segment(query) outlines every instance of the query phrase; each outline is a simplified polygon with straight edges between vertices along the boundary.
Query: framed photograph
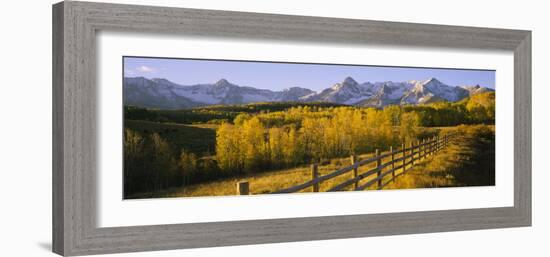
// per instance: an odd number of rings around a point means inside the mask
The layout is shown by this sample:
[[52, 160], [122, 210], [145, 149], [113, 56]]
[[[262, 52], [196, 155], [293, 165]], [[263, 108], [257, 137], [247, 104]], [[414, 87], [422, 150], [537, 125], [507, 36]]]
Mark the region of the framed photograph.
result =
[[64, 256], [375, 236], [527, 226], [531, 226], [531, 31], [357, 20], [67, 1], [53, 5], [53, 251]]

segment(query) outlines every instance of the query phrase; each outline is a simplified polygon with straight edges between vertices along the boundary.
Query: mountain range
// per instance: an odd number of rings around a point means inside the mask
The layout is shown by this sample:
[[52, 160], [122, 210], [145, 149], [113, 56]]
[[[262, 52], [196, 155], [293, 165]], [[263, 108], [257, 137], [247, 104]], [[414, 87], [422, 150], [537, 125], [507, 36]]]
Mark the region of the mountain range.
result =
[[211, 84], [180, 85], [163, 78], [124, 77], [124, 104], [148, 108], [171, 109], [189, 108], [210, 105], [217, 105], [242, 104], [258, 102], [327, 102], [359, 106], [380, 107], [393, 104], [408, 105], [424, 104], [441, 101], [457, 102], [474, 94], [495, 91], [492, 89], [478, 85], [472, 86], [449, 86], [434, 78], [421, 81], [394, 82], [390, 81], [373, 83], [369, 82], [359, 83], [350, 77], [319, 92], [300, 87], [293, 87], [280, 91], [275, 91], [244, 86], [235, 85], [224, 79]]

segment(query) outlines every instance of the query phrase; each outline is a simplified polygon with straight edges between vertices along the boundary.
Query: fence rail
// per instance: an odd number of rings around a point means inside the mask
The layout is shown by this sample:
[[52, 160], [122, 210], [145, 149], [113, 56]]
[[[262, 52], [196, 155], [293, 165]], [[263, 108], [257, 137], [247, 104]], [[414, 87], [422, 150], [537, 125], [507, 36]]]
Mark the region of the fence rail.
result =
[[[364, 190], [377, 183], [377, 189], [380, 190], [413, 167], [416, 161], [426, 158], [435, 154], [448, 146], [454, 135], [446, 135], [441, 138], [437, 136], [413, 143], [411, 142], [408, 147], [403, 143], [400, 148], [394, 150], [391, 146], [388, 152], [380, 154], [380, 150], [376, 148], [374, 156], [363, 160], [358, 160], [356, 156], [350, 156], [351, 165], [342, 168], [324, 175], [319, 175], [318, 164], [311, 164], [311, 180], [304, 183], [276, 191], [275, 194], [286, 193], [294, 193], [311, 187], [313, 192], [319, 192], [321, 183], [348, 173], [353, 172], [353, 178], [340, 183], [326, 191], [331, 192], [345, 190], [353, 184], [353, 190], [357, 191]], [[249, 184], [245, 181], [237, 182], [237, 194], [249, 194], [248, 190]], [[375, 167], [359, 174], [359, 168], [376, 162]], [[384, 178], [391, 174], [391, 179], [384, 182]], [[375, 174], [377, 176], [364, 181], [362, 181]], [[383, 160], [390, 157], [389, 161], [385, 162]], [[396, 173], [399, 169], [403, 172]], [[385, 168], [392, 167], [389, 169]]]

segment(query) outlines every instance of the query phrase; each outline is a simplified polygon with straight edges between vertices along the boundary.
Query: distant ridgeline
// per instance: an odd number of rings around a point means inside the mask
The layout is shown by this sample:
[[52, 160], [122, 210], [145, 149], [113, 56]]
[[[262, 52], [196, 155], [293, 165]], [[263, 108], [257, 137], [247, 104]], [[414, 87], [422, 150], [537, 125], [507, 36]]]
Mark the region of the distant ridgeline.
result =
[[124, 104], [128, 106], [135, 106], [144, 108], [165, 109], [183, 109], [213, 105], [231, 105], [264, 102], [298, 102], [307, 103], [324, 102], [343, 105], [349, 105], [365, 107], [383, 107], [389, 105], [414, 105], [441, 102], [456, 102], [476, 94], [495, 91], [489, 88], [480, 86], [449, 86], [434, 78], [423, 81], [391, 82], [393, 81], [370, 83], [372, 82], [359, 83], [349, 76], [342, 81], [319, 92], [315, 92], [307, 88], [293, 87], [280, 91], [275, 91], [235, 85], [224, 79], [212, 84], [201, 84], [186, 86], [180, 85], [164, 79], [149, 79], [142, 77], [125, 77], [124, 82]]
[[[295, 112], [301, 110], [322, 112], [325, 109], [330, 109], [339, 107], [346, 108], [356, 108], [358, 107], [322, 102], [303, 103], [301, 102], [271, 102], [267, 103], [258, 103], [235, 105], [216, 105], [187, 109], [171, 110], [149, 109], [132, 106], [124, 106], [124, 118], [130, 120], [144, 120], [158, 122], [169, 122], [187, 124], [220, 124], [224, 122], [228, 122], [233, 123], [237, 116], [246, 114], [248, 115], [266, 113], [272, 113], [272, 119], [280, 119], [279, 123], [289, 122], [289, 119], [278, 113], [286, 110], [295, 110]], [[456, 102], [439, 102], [417, 105], [406, 105], [402, 106], [394, 105], [385, 107], [386, 112], [392, 112], [404, 113], [413, 112], [418, 114], [420, 126], [452, 126], [462, 124], [494, 124], [495, 120], [495, 92], [486, 92], [473, 95]]]

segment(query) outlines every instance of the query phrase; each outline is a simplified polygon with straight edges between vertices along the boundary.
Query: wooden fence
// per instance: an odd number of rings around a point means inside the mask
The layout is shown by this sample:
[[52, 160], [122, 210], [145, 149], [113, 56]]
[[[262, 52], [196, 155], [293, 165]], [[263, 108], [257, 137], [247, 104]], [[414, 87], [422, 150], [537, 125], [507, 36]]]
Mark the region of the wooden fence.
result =
[[[446, 135], [441, 138], [438, 136], [413, 143], [411, 142], [407, 148], [404, 143], [400, 148], [395, 150], [391, 146], [388, 152], [381, 154], [377, 148], [373, 157], [358, 161], [356, 156], [350, 156], [351, 165], [321, 176], [319, 174], [318, 165], [314, 163], [311, 167], [311, 180], [304, 183], [280, 190], [273, 193], [295, 193], [311, 187], [313, 192], [319, 192], [321, 183], [348, 173], [353, 172], [353, 178], [340, 183], [327, 190], [327, 192], [340, 191], [347, 190], [352, 184], [355, 191], [364, 190], [375, 184], [378, 190], [382, 189], [388, 184], [392, 182], [398, 177], [403, 174], [414, 166], [415, 162], [426, 158], [435, 154], [444, 148], [448, 146], [452, 139], [453, 135]], [[237, 182], [237, 195], [249, 195], [249, 183], [246, 181]], [[374, 168], [362, 173], [359, 172], [359, 167], [375, 163]], [[391, 175], [391, 179], [384, 181], [385, 177]], [[375, 174], [376, 177], [365, 180]], [[386, 163], [383, 159], [389, 159]]]

